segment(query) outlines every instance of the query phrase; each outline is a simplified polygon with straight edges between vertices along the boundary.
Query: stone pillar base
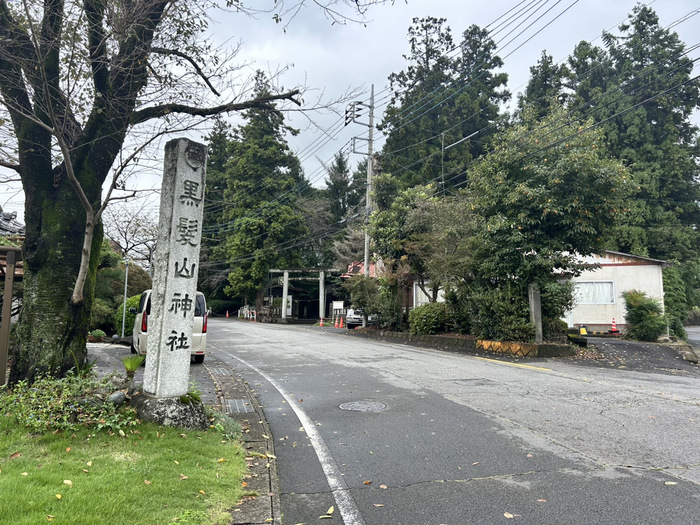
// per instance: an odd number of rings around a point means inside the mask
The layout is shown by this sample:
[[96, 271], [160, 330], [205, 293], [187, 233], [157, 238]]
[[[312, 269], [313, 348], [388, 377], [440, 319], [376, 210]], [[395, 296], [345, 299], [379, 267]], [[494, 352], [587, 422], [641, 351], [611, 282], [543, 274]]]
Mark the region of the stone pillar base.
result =
[[165, 426], [170, 426], [193, 430], [206, 430], [209, 426], [209, 421], [206, 415], [202, 402], [195, 400], [188, 396], [177, 397], [157, 398], [149, 394], [141, 392], [132, 396], [131, 405], [137, 412], [139, 418], [143, 421], [153, 422]]

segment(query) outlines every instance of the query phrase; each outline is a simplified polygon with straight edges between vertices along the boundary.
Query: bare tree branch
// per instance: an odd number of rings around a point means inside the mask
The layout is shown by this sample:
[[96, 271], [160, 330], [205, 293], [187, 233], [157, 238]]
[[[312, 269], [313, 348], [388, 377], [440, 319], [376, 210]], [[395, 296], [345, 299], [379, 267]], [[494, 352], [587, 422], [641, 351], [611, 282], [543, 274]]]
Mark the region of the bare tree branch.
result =
[[18, 173], [20, 172], [20, 165], [1, 160], [0, 161], [0, 167], [2, 167], [10, 169]]
[[234, 102], [214, 107], [204, 108], [175, 103], [167, 104], [146, 108], [132, 113], [131, 120], [131, 124], [134, 125], [156, 118], [162, 117], [172, 113], [182, 113], [193, 116], [205, 117], [227, 112], [238, 111], [254, 108], [265, 108], [272, 102], [282, 100], [288, 100], [301, 107], [301, 102], [293, 98], [300, 94], [300, 90], [294, 90], [289, 92], [260, 98], [238, 103]]
[[176, 50], [172, 50], [158, 47], [155, 47], [151, 49], [153, 52], [168, 55], [173, 55], [181, 58], [188, 61], [195, 69], [197, 73], [204, 81], [210, 89], [216, 96], [220, 96], [220, 94], [214, 87], [211, 83], [209, 79], [193, 58], [182, 52]]

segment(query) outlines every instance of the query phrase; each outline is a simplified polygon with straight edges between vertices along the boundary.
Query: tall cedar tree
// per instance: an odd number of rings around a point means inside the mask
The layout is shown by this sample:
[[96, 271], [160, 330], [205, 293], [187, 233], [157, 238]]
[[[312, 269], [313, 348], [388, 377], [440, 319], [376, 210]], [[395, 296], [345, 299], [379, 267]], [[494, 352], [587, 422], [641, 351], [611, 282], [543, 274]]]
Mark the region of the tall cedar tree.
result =
[[521, 112], [526, 109], [537, 118], [542, 119], [550, 112], [551, 108], [559, 105], [564, 101], [563, 85], [569, 73], [567, 65], [558, 65], [553, 62], [553, 57], [544, 51], [535, 66], [530, 67], [530, 77], [524, 93], [518, 95], [518, 107]]
[[583, 43], [579, 45], [569, 61], [574, 93], [570, 106], [579, 114], [602, 124], [609, 152], [629, 167], [636, 189], [629, 202], [625, 220], [616, 229], [610, 247], [621, 251], [663, 259], [684, 262], [696, 260], [700, 246], [700, 234], [696, 226], [700, 221], [700, 186], [697, 179], [700, 150], [698, 146], [698, 127], [691, 122], [692, 114], [700, 104], [700, 81], [692, 76], [693, 64], [677, 34], [659, 26], [658, 16], [648, 7], [636, 6], [629, 18], [629, 22], [620, 26], [620, 36], [604, 33], [605, 50]]
[[[396, 176], [403, 188], [434, 182], [448, 189], [464, 182], [464, 169], [472, 159], [483, 153], [485, 142], [494, 131], [490, 124], [499, 117], [499, 103], [508, 99], [509, 94], [504, 88], [507, 81], [507, 74], [493, 72], [502, 66], [502, 61], [495, 53], [495, 45], [486, 30], [473, 25], [464, 32], [462, 42], [455, 49], [451, 31], [443, 18], [426, 17], [414, 20], [408, 32], [410, 54], [404, 56], [408, 63], [407, 69], [389, 76], [393, 94], [380, 128], [385, 131], [386, 140], [382, 153], [382, 170]], [[458, 141], [472, 134], [479, 134], [471, 141], [465, 141], [453, 146]]]
[[218, 260], [214, 252], [219, 242], [217, 234], [225, 223], [224, 213], [226, 206], [224, 195], [227, 186], [226, 171], [226, 166], [231, 156], [232, 144], [234, 136], [231, 125], [218, 116], [214, 121], [214, 125], [211, 131], [205, 138], [208, 144], [207, 175], [207, 189], [203, 214], [203, 230], [198, 281], [198, 287], [210, 301], [214, 299], [223, 300], [227, 298], [224, 292], [224, 288], [227, 283], [228, 272], [225, 264]]
[[347, 159], [343, 153], [340, 152], [335, 155], [331, 165], [326, 167], [327, 175], [325, 193], [327, 199], [332, 221], [336, 223], [346, 218], [350, 206], [352, 181], [348, 164]]
[[[285, 125], [283, 114], [270, 103], [263, 108], [247, 110], [243, 115], [247, 123], [237, 128], [234, 139], [231, 143], [231, 157], [224, 167], [227, 187], [224, 193], [226, 208], [223, 215], [227, 225], [220, 230], [221, 247], [215, 252], [218, 258], [228, 260], [229, 268], [227, 292], [231, 297], [254, 299], [257, 308], [261, 308], [270, 269], [302, 266], [301, 252], [304, 245], [300, 242], [308, 235], [303, 213], [296, 204], [299, 191], [305, 187], [299, 160], [291, 151], [285, 139], [286, 133], [295, 134], [294, 130]], [[256, 98], [263, 98], [270, 90], [263, 74], [258, 73], [256, 80]]]

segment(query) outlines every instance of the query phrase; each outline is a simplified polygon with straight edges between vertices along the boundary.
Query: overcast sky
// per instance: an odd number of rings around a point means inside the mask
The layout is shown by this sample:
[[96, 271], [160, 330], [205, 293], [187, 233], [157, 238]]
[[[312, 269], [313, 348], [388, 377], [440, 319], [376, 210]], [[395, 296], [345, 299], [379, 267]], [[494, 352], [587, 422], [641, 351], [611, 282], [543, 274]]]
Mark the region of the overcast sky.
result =
[[[215, 14], [212, 29], [218, 42], [241, 43], [240, 58], [252, 62], [250, 68], [277, 71], [288, 66], [279, 83], [289, 88], [304, 85], [310, 88], [304, 100], [311, 103], [321, 92], [328, 98], [338, 98], [349, 89], [363, 87], [367, 93], [358, 99], [368, 99], [370, 85], [374, 84], [378, 102], [387, 97], [388, 75], [403, 69], [407, 65], [402, 56], [408, 53], [407, 31], [413, 18], [429, 16], [446, 18], [456, 44], [464, 30], [473, 24], [486, 28], [502, 17], [530, 6], [531, 17], [517, 29], [514, 24], [493, 38], [499, 45], [498, 55], [505, 59], [504, 71], [509, 75], [508, 89], [514, 93], [520, 91], [529, 78], [529, 67], [534, 65], [544, 49], [558, 62], [565, 60], [579, 41], [585, 40], [600, 44], [600, 35], [605, 29], [615, 32], [636, 4], [636, 0], [409, 0], [371, 7], [367, 15], [367, 23], [333, 24], [311, 0], [291, 21], [286, 14], [281, 24], [274, 22], [270, 13], [263, 13], [254, 18], [239, 14]], [[355, 123], [341, 129], [327, 137], [298, 114], [289, 114], [291, 125], [301, 130], [299, 136], [290, 139], [290, 144], [301, 156], [306, 176], [317, 186], [321, 186], [325, 175], [320, 162], [327, 162], [355, 136], [366, 135], [367, 129]], [[661, 25], [665, 27], [696, 11], [694, 16], [674, 27], [688, 48], [700, 41], [700, 9], [697, 0], [657, 0], [647, 3], [659, 14]], [[17, 210], [22, 216], [24, 199], [4, 188], [0, 194], [0, 203], [6, 211]], [[314, 114], [314, 121], [331, 128], [338, 123], [339, 116]], [[272, 6], [272, 0], [253, 0], [251, 4]], [[361, 155], [351, 155], [350, 161], [353, 168], [361, 159]], [[377, 133], [375, 150], [381, 148], [383, 138]], [[377, 104], [377, 121], [381, 120], [382, 104]], [[700, 54], [697, 50], [690, 57], [697, 58]], [[286, 0], [288, 6], [297, 0]]]
[[[363, 86], [367, 92], [361, 99], [369, 100], [369, 85], [374, 84], [378, 102], [387, 95], [388, 74], [404, 69], [407, 64], [403, 56], [409, 52], [407, 32], [413, 18], [430, 16], [446, 18], [456, 44], [464, 31], [474, 23], [483, 28], [496, 26], [517, 12], [530, 7], [526, 15], [510, 26], [493, 37], [499, 45], [498, 55], [505, 59], [503, 69], [509, 76], [508, 88], [514, 94], [523, 89], [529, 77], [529, 67], [535, 64], [545, 49], [557, 62], [565, 60], [579, 41], [586, 40], [602, 45], [600, 37], [604, 29], [614, 33], [638, 2], [634, 0], [493, 0], [489, 1], [449, 0], [397, 0], [394, 4], [375, 6], [368, 11], [366, 24], [333, 25], [312, 2], [283, 28], [264, 13], [241, 26], [239, 14], [222, 20], [216, 28], [216, 34], [244, 43], [240, 56], [252, 60], [262, 69], [274, 71], [287, 65], [294, 65], [280, 79], [286, 88], [301, 84], [324, 91], [327, 97], [339, 96], [351, 87]], [[298, 115], [290, 115], [291, 124], [303, 131], [289, 142], [297, 152], [301, 152], [306, 175], [316, 186], [323, 183], [324, 174], [319, 159], [326, 163], [354, 136], [366, 135], [366, 128], [354, 123], [341, 130], [334, 139], [321, 148], [316, 148], [323, 133], [307, 126], [307, 121]], [[689, 48], [700, 40], [700, 6], [696, 0], [657, 0], [647, 3], [659, 14], [661, 26], [665, 27], [695, 12], [693, 16], [673, 28]], [[338, 116], [315, 117], [330, 126], [337, 122]], [[351, 155], [351, 165], [355, 166], [362, 156]], [[375, 150], [382, 146], [382, 134], [376, 134], [377, 142]], [[378, 103], [377, 112], [380, 121], [382, 108]], [[696, 51], [690, 55], [696, 59], [700, 54]]]

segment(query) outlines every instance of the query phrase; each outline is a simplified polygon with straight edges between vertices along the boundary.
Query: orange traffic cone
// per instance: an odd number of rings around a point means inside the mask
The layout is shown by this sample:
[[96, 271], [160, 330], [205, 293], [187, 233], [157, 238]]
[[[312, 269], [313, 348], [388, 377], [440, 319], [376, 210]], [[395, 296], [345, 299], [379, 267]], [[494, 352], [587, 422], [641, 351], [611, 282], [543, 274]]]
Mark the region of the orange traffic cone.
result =
[[338, 316], [337, 318], [336, 316], [334, 324], [334, 328], [338, 328], [339, 326]]
[[320, 320], [320, 327], [323, 327], [324, 326], [323, 317], [321, 317]]
[[226, 318], [229, 318], [229, 312], [227, 309], [226, 314]]
[[616, 327], [616, 323], [615, 318], [612, 318], [612, 324], [611, 333], [618, 333], [618, 331]]
[[340, 317], [340, 321], [339, 328], [344, 328], [344, 318], [342, 317]]

